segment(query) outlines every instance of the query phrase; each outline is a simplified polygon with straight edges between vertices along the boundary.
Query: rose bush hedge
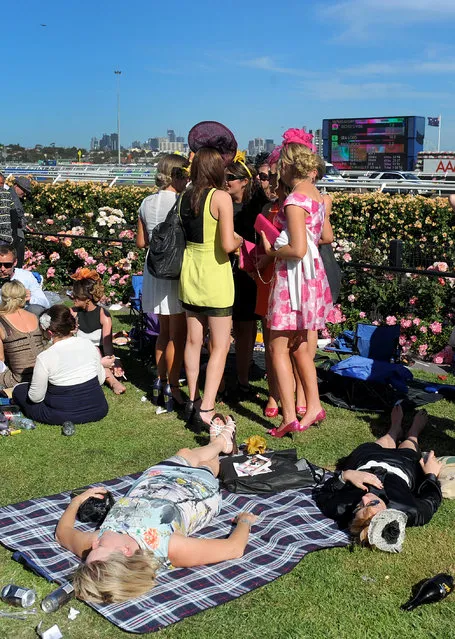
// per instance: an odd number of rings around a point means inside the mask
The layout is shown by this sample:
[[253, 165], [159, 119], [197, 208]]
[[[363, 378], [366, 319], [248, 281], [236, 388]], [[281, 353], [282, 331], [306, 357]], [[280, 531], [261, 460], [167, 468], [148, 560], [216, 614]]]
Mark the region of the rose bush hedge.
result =
[[[448, 269], [447, 262], [452, 263], [455, 253], [454, 214], [445, 197], [431, 199], [418, 196], [390, 195], [377, 193], [360, 194], [336, 193], [333, 198], [332, 225], [334, 229], [336, 254], [345, 272], [336, 318], [339, 323], [327, 326], [326, 335], [334, 335], [345, 328], [353, 328], [358, 321], [385, 323], [400, 323], [402, 331], [401, 341], [404, 351], [412, 351], [423, 357], [436, 356], [438, 361], [444, 356], [440, 352], [447, 343], [453, 319], [454, 283], [451, 278], [397, 275], [364, 269], [354, 270], [349, 268], [349, 263], [361, 261], [373, 264], [388, 264], [389, 240], [398, 239], [439, 265], [433, 267], [442, 272]], [[108, 187], [97, 183], [66, 183], [56, 185], [35, 185], [33, 201], [25, 205], [30, 231], [46, 233], [45, 238], [27, 236], [26, 268], [38, 270], [45, 277], [45, 288], [52, 290], [65, 290], [71, 283], [69, 275], [82, 265], [94, 268], [102, 275], [108, 297], [113, 301], [128, 299], [131, 274], [142, 272], [145, 253], [136, 249], [134, 243], [121, 243], [115, 240], [134, 240], [138, 209], [143, 198], [155, 190], [137, 186]], [[81, 235], [104, 239], [80, 239]], [[72, 235], [66, 238], [60, 237], [63, 233]]]

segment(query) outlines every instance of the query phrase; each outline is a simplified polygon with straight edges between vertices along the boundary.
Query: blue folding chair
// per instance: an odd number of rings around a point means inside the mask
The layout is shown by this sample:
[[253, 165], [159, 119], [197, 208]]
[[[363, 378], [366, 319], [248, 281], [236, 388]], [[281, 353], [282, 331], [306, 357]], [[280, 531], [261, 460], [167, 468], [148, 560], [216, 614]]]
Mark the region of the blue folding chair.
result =
[[349, 331], [345, 331], [330, 345], [324, 348], [324, 352], [335, 352], [341, 361], [343, 355], [348, 356], [357, 355], [378, 361], [389, 362], [398, 362], [400, 358], [400, 348], [399, 343], [400, 329], [400, 325], [386, 326], [378, 326], [370, 324], [357, 323], [356, 332]]
[[132, 275], [131, 282], [133, 293], [130, 297], [130, 314], [136, 315], [142, 313], [142, 297], [143, 279], [143, 275]]

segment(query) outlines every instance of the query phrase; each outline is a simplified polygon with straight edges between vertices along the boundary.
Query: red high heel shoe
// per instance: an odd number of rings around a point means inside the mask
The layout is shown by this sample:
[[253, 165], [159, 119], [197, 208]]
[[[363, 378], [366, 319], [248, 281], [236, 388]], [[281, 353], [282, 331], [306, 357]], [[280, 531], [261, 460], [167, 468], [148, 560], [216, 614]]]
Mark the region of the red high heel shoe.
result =
[[299, 427], [299, 432], [301, 432], [305, 431], [311, 427], [314, 426], [319, 426], [320, 423], [325, 420], [326, 416], [326, 412], [323, 408], [316, 416], [313, 420], [313, 421], [303, 426], [300, 422], [299, 424], [300, 428]]
[[300, 422], [296, 419], [288, 424], [278, 432], [279, 428], [275, 428], [268, 430], [268, 434], [274, 437], [278, 438], [282, 438], [285, 434], [294, 432], [298, 432], [300, 429]]
[[275, 418], [277, 417], [279, 412], [279, 408], [277, 407], [265, 407], [264, 412], [264, 416], [270, 418]]

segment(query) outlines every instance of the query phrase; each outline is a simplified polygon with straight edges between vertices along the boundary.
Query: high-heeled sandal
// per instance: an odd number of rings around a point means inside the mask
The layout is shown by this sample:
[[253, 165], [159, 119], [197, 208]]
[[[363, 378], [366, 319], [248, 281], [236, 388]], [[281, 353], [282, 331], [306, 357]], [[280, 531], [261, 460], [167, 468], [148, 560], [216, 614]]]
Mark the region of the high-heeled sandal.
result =
[[278, 416], [279, 412], [279, 408], [277, 407], [265, 407], [264, 410], [264, 416], [270, 418], [275, 418]]
[[298, 432], [303, 432], [310, 428], [310, 427], [314, 426], [318, 427], [322, 421], [326, 420], [326, 412], [323, 408], [316, 416], [310, 423], [303, 425], [300, 421]]
[[211, 422], [207, 422], [202, 419], [201, 413], [209, 413], [215, 411], [214, 407], [207, 409], [201, 409], [199, 404], [199, 407], [195, 406], [194, 411], [191, 422], [196, 429], [199, 434], [203, 430], [209, 430]]
[[188, 400], [185, 404], [183, 414], [183, 418], [187, 423], [191, 421], [194, 415], [197, 406], [196, 405], [202, 401], [201, 397], [196, 398], [198, 399], [192, 400]]
[[296, 406], [296, 412], [297, 416], [303, 417], [305, 414], [307, 410], [306, 406]]
[[281, 429], [278, 428], [274, 428], [268, 431], [270, 435], [277, 438], [281, 438], [285, 435], [289, 433], [299, 432], [300, 422], [296, 419], [285, 426]]
[[221, 430], [220, 436], [224, 438], [228, 447], [230, 447], [230, 450], [224, 452], [224, 454], [229, 456], [238, 454], [238, 448], [236, 440], [236, 425], [233, 416], [229, 415], [225, 417], [226, 424], [222, 431]]

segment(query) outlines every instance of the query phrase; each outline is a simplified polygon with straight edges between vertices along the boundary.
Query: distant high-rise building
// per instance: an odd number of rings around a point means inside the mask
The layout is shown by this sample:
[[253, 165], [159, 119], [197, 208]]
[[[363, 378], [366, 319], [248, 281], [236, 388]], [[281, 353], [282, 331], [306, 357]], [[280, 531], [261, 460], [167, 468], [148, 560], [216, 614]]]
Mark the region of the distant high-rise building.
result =
[[90, 143], [90, 150], [98, 150], [99, 148], [99, 142], [98, 138], [94, 137], [92, 137]]
[[274, 149], [275, 148], [275, 144], [273, 139], [265, 139], [265, 150], [267, 153], [271, 153]]
[[185, 141], [184, 137], [182, 136], [177, 136], [176, 138], [176, 142], [179, 143], [184, 143]]
[[176, 142], [176, 138], [175, 131], [173, 130], [168, 130], [167, 133], [167, 138], [169, 142], [174, 143]]
[[118, 151], [118, 134], [116, 133], [111, 133], [110, 138], [110, 150], [113, 151]]
[[159, 147], [159, 138], [155, 138], [149, 138], [147, 142], [148, 145], [150, 149], [154, 151], [158, 151]]
[[248, 144], [248, 155], [254, 157], [265, 150], [265, 142], [263, 138], [255, 138], [254, 140], [250, 140]]
[[104, 151], [108, 151], [111, 150], [111, 139], [109, 134], [104, 133], [101, 138], [99, 142], [99, 149]]
[[140, 141], [136, 140], [131, 143], [131, 148], [135, 148], [140, 149], [142, 148], [142, 145]]
[[185, 146], [186, 146], [183, 142], [171, 141], [166, 138], [159, 138], [159, 152], [171, 152], [178, 151], [182, 152], [185, 151]]

